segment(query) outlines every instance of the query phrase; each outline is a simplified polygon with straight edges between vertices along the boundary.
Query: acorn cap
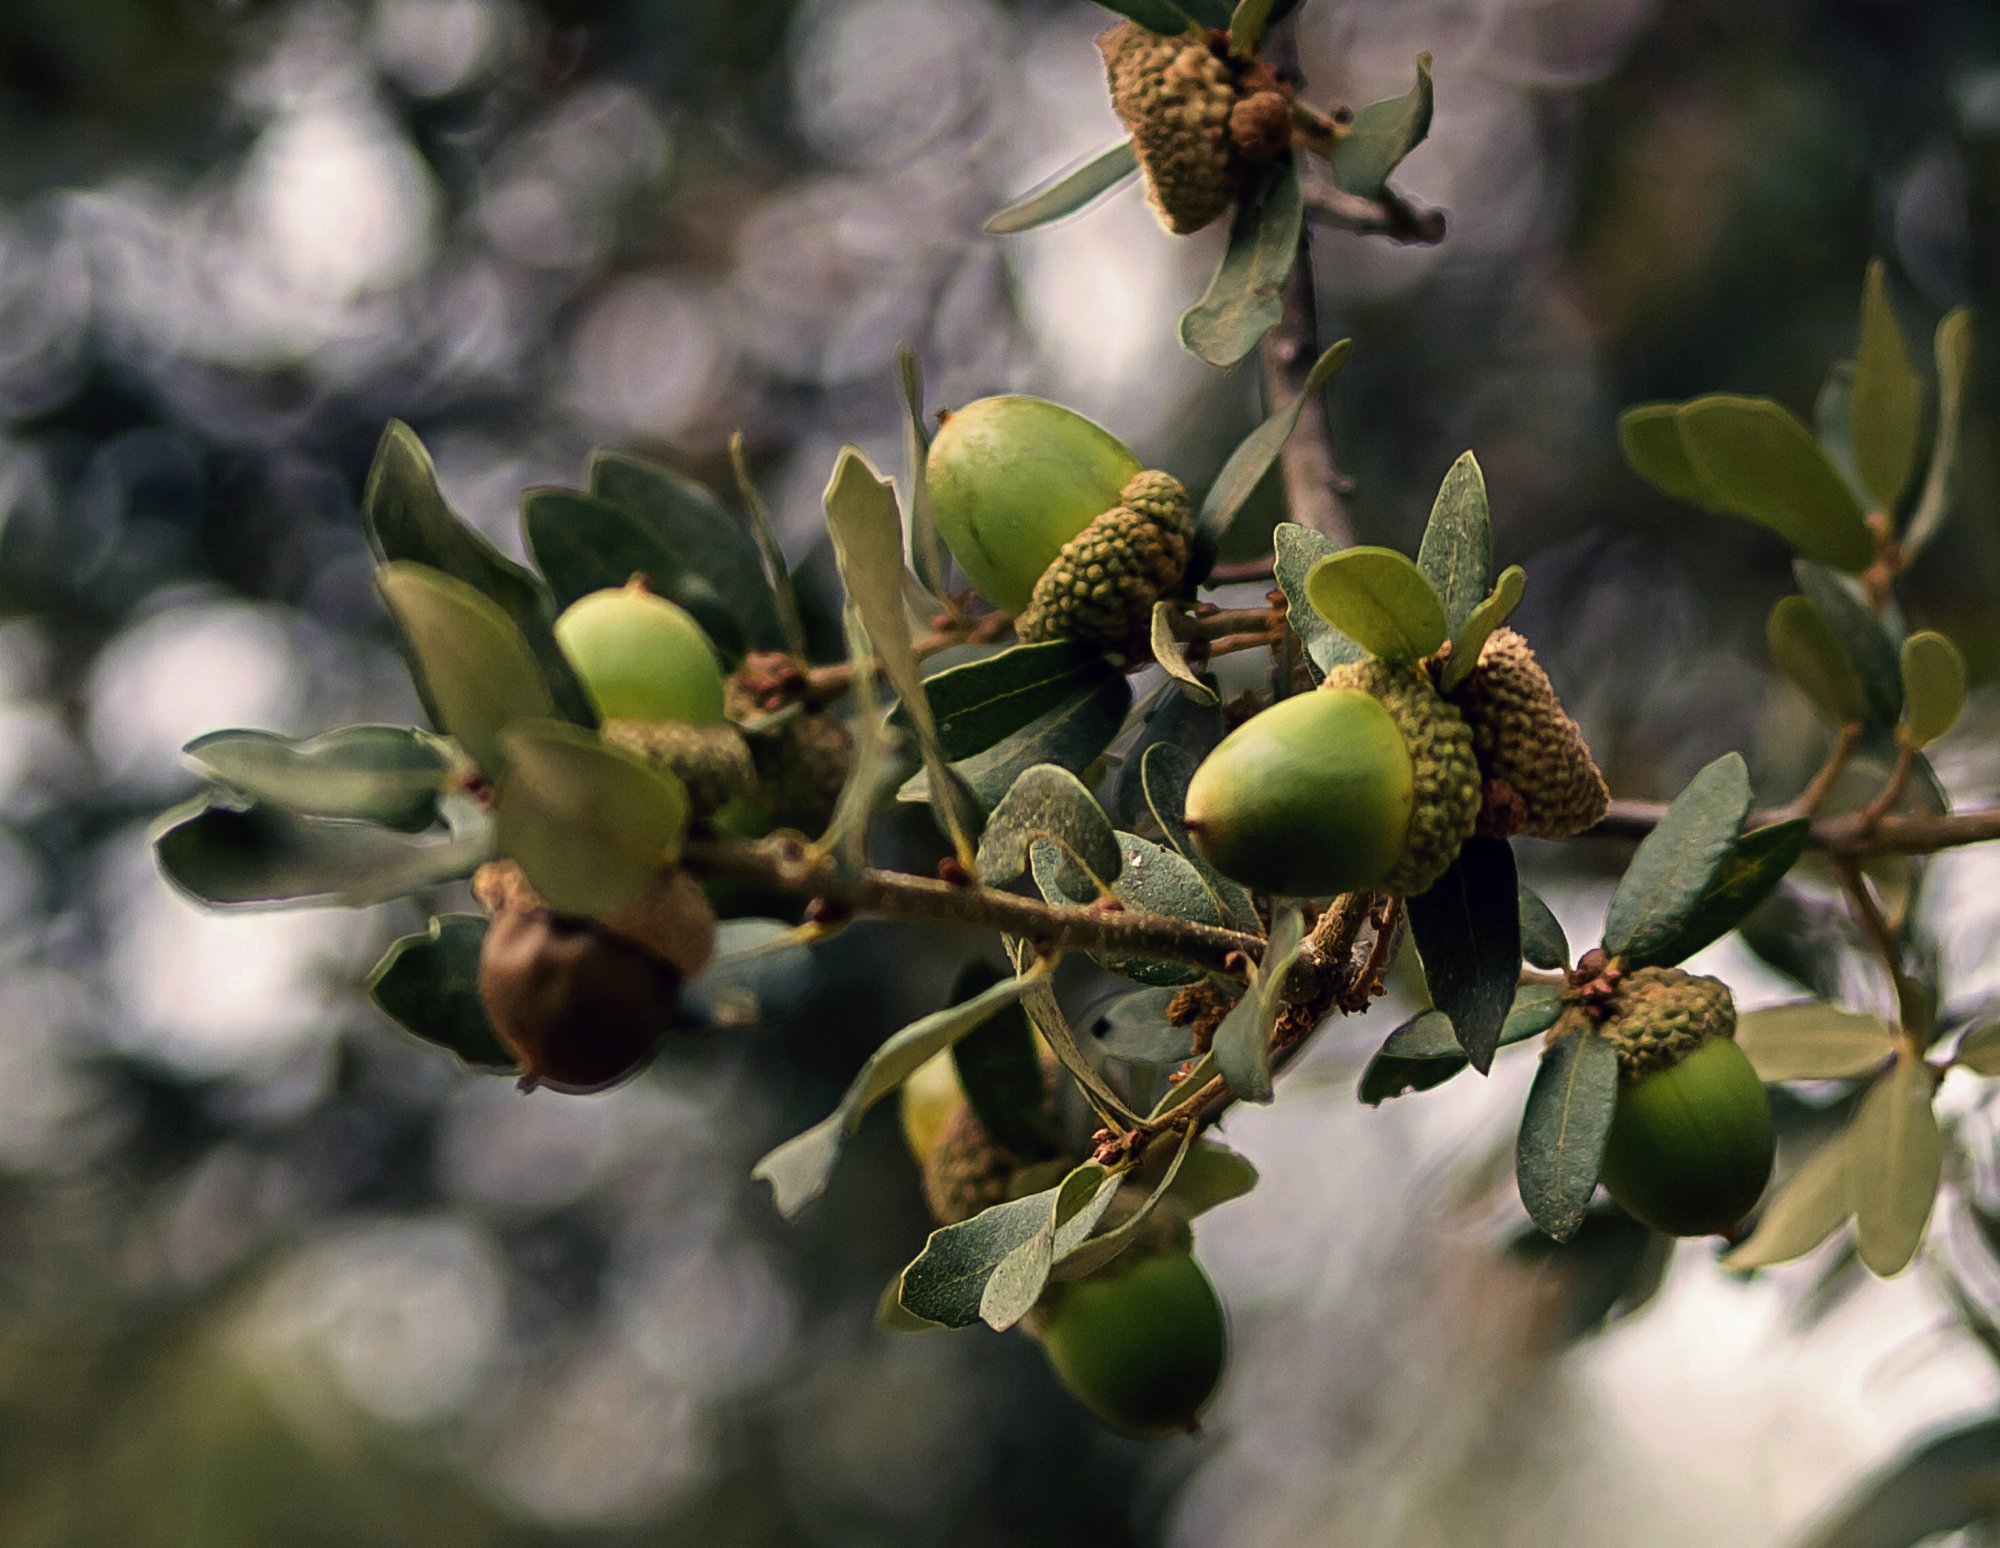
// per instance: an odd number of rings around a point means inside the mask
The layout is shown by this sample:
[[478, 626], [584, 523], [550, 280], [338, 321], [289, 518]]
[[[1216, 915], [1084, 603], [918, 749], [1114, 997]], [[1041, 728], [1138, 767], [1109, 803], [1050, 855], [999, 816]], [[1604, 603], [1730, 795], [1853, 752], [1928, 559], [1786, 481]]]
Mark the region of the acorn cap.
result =
[[961, 1102], [948, 1118], [934, 1146], [922, 1160], [923, 1197], [939, 1225], [955, 1225], [1008, 1198], [1013, 1178], [1027, 1160], [992, 1141], [968, 1103]]
[[1619, 1053], [1621, 1080], [1630, 1084], [1653, 1072], [1677, 1065], [1713, 1038], [1734, 1039], [1737, 1016], [1728, 986], [1713, 977], [1692, 975], [1678, 968], [1644, 967], [1624, 973], [1603, 1010], [1596, 1030], [1613, 1043]]
[[[627, 908], [588, 923], [660, 959], [683, 978], [694, 976], [705, 966], [714, 952], [717, 925], [714, 912], [701, 885], [683, 871], [667, 871], [648, 894]], [[470, 883], [476, 899], [495, 920], [505, 914], [552, 913], [514, 860], [498, 860], [480, 866]], [[554, 916], [571, 925], [587, 922], [568, 916]]]
[[1437, 694], [1427, 674], [1414, 667], [1369, 659], [1338, 665], [1328, 673], [1319, 691], [1361, 690], [1382, 703], [1404, 739], [1411, 760], [1414, 796], [1402, 857], [1379, 885], [1381, 890], [1406, 898], [1422, 894], [1448, 869], [1477, 825], [1483, 795], [1471, 730], [1456, 709]]
[[852, 763], [853, 740], [846, 723], [834, 713], [808, 708], [746, 738], [755, 764], [759, 794], [775, 825], [815, 835], [827, 828]]
[[1168, 37], [1128, 20], [1109, 29], [1096, 40], [1105, 63], [1114, 109], [1132, 137], [1150, 204], [1166, 230], [1179, 235], [1198, 231], [1222, 215], [1235, 199], [1240, 177], [1231, 157], [1231, 116], [1239, 95], [1228, 63], [1199, 31]]
[[1016, 619], [1017, 637], [1028, 642], [1069, 638], [1121, 645], [1146, 636], [1155, 603], [1179, 585], [1189, 561], [1194, 533], [1192, 506], [1184, 486], [1166, 473], [1148, 469], [1133, 477], [1121, 490], [1118, 504], [1098, 516], [1063, 548], [1035, 585], [1029, 604]]
[[1609, 790], [1574, 720], [1564, 711], [1547, 676], [1520, 633], [1503, 627], [1488, 637], [1475, 666], [1453, 697], [1473, 733], [1475, 749], [1490, 789], [1480, 831], [1495, 836], [1567, 837], [1586, 831], [1602, 819], [1609, 807]]
[[732, 724], [695, 724], [665, 720], [612, 719], [604, 722], [599, 733], [606, 744], [637, 755], [654, 766], [672, 772], [686, 788], [691, 814], [697, 818], [709, 817], [754, 785], [757, 777], [752, 752], [742, 733]]

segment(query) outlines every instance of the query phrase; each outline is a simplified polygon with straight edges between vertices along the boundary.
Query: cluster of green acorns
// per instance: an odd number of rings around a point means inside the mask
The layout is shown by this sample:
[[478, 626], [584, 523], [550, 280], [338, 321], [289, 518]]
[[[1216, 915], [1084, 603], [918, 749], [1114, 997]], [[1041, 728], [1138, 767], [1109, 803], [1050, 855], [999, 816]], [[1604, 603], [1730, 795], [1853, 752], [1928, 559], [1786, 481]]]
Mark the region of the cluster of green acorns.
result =
[[[1521, 634], [1502, 627], [1486, 636], [1472, 670], [1447, 675], [1450, 647], [1418, 661], [1357, 660], [1333, 667], [1316, 688], [1281, 699], [1239, 724], [1198, 767], [1187, 790], [1184, 822], [1197, 849], [1220, 873], [1263, 895], [1320, 898], [1361, 890], [1408, 898], [1428, 891], [1473, 836], [1567, 837], [1587, 831], [1605, 815], [1609, 792], [1583, 738]], [[1186, 491], [1166, 473], [1146, 469], [1111, 433], [1070, 410], [1036, 398], [985, 398], [945, 417], [928, 455], [928, 483], [941, 535], [976, 588], [1015, 615], [1022, 638], [1092, 640], [1136, 658], [1156, 601], [1187, 595], [1194, 530]], [[1729, 1231], [1755, 1202], [1770, 1175], [1770, 1113], [1762, 1086], [1732, 1039], [1735, 1015], [1726, 988], [1714, 980], [1611, 962], [1578, 977], [1552, 1038], [1587, 1029], [1618, 1044], [1624, 1081], [1603, 1176], [1611, 1195], [1642, 1221], [1677, 1235]]]
[[[800, 702], [764, 715], [758, 692], [764, 665], [756, 658], [727, 678], [713, 645], [691, 614], [636, 582], [579, 598], [555, 621], [556, 640], [598, 712], [604, 743], [674, 774], [688, 794], [690, 821], [720, 832], [750, 837], [784, 827], [817, 834], [829, 820], [850, 763], [851, 736], [838, 715]], [[473, 891], [491, 919], [481, 952], [479, 989], [490, 1025], [521, 1067], [523, 1085], [579, 1094], [602, 1090], [635, 1074], [676, 1024], [680, 987], [708, 961], [715, 947], [716, 917], [709, 895], [686, 873], [667, 870], [656, 888], [629, 908], [600, 919], [552, 911], [512, 860], [489, 862], [474, 876]]]

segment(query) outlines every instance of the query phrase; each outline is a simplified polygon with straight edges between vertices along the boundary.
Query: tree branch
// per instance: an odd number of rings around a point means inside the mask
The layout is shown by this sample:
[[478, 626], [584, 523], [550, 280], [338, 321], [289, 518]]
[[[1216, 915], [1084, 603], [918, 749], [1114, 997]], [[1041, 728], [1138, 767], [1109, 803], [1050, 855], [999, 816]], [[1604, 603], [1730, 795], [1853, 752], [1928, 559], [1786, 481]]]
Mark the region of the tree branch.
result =
[[1306, 219], [1356, 234], [1385, 236], [1402, 244], [1433, 245], [1443, 240], [1446, 233], [1446, 216], [1442, 211], [1414, 204], [1386, 186], [1379, 197], [1373, 199], [1349, 193], [1321, 175], [1311, 175], [1301, 180]]
[[[2000, 839], [2000, 808], [1959, 813], [1886, 815], [1869, 824], [1863, 811], [1814, 820], [1809, 841], [1812, 847], [1838, 857], [1862, 858], [1885, 854], [1924, 854]], [[1666, 803], [1644, 801], [1614, 800], [1605, 818], [1585, 836], [1628, 841], [1642, 840], [1657, 826], [1667, 810]], [[1796, 814], [1783, 809], [1754, 812], [1746, 823], [1746, 829], [1782, 821]]]

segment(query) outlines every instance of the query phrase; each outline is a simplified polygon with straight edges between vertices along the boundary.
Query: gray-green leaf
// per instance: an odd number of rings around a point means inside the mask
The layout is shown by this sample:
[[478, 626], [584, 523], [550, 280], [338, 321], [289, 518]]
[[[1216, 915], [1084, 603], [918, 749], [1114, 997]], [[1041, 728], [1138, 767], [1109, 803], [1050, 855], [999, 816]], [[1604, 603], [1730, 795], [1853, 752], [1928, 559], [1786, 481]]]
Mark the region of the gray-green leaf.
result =
[[1806, 1079], [1846, 1079], [1877, 1071], [1894, 1053], [1893, 1029], [1881, 1017], [1847, 1010], [1822, 1002], [1808, 1002], [1747, 1012], [1738, 1018], [1736, 1040], [1762, 1081], [1769, 1083]]
[[1567, 1240], [1582, 1223], [1596, 1187], [1616, 1105], [1619, 1067], [1616, 1049], [1604, 1039], [1584, 1030], [1565, 1036], [1544, 1054], [1528, 1096], [1517, 1143], [1517, 1183], [1523, 1204], [1538, 1227], [1557, 1241]]
[[1910, 1263], [1923, 1239], [1942, 1175], [1942, 1141], [1933, 1106], [1934, 1078], [1922, 1058], [1905, 1056], [1876, 1080], [1863, 1099], [1847, 1138], [1845, 1172], [1848, 1203], [1857, 1218], [1857, 1247], [1864, 1265], [1880, 1277], [1894, 1276]]
[[1274, 577], [1287, 600], [1287, 623], [1305, 646], [1316, 680], [1322, 679], [1333, 667], [1361, 659], [1366, 652], [1324, 618], [1313, 606], [1307, 596], [1307, 579], [1320, 562], [1339, 551], [1338, 546], [1323, 534], [1293, 522], [1279, 522], [1274, 529]]
[[992, 235], [1014, 234], [1037, 228], [1078, 212], [1126, 182], [1138, 172], [1136, 150], [1127, 138], [1059, 171], [987, 218], [983, 230]]
[[1274, 1094], [1270, 1065], [1273, 1035], [1287, 980], [1305, 939], [1302, 912], [1296, 903], [1288, 903], [1276, 910], [1262, 960], [1254, 972], [1252, 985], [1216, 1030], [1213, 1047], [1217, 1068], [1231, 1089], [1245, 1101], [1267, 1104]]
[[1865, 722], [1869, 715], [1869, 703], [1862, 679], [1840, 643], [1812, 603], [1805, 596], [1787, 596], [1775, 603], [1767, 620], [1767, 639], [1775, 664], [1835, 726]]
[[1344, 192], [1371, 199], [1380, 197], [1397, 165], [1428, 135], [1433, 111], [1433, 89], [1430, 53], [1417, 56], [1417, 80], [1407, 94], [1366, 105], [1357, 112], [1346, 134], [1336, 144], [1329, 162], [1333, 179]]
[[199, 737], [184, 748], [184, 754], [202, 773], [247, 797], [304, 816], [369, 821], [406, 831], [421, 831], [436, 822], [438, 796], [449, 775], [449, 762], [436, 742], [404, 727], [370, 725], [346, 727], [301, 741], [261, 730], [222, 730]]
[[980, 843], [978, 863], [987, 881], [1002, 885], [1027, 873], [1030, 847], [1036, 839], [1053, 839], [1069, 849], [1097, 879], [1109, 884], [1117, 879], [1122, 864], [1118, 833], [1089, 790], [1070, 771], [1051, 765], [1039, 765], [1024, 772], [993, 810]]
[[1288, 158], [1265, 171], [1255, 191], [1239, 199], [1226, 251], [1202, 298], [1182, 316], [1178, 333], [1185, 348], [1211, 365], [1228, 368], [1248, 356], [1282, 315], [1282, 293], [1297, 256], [1303, 216], [1302, 194], [1296, 165]]
[[1892, 514], [1913, 469], [1923, 408], [1923, 386], [1911, 364], [1886, 288], [1883, 264], [1877, 259], [1868, 267], [1861, 310], [1859, 341], [1849, 402], [1850, 431], [1857, 470], [1878, 511]]
[[1463, 629], [1487, 596], [1492, 576], [1492, 534], [1488, 497], [1482, 471], [1472, 451], [1464, 452], [1450, 468], [1438, 492], [1420, 546], [1417, 563], [1443, 605], [1447, 633], [1454, 634]]
[[1333, 381], [1351, 350], [1352, 340], [1343, 338], [1328, 348], [1316, 361], [1297, 397], [1272, 413], [1234, 449], [1205, 496], [1197, 519], [1197, 540], [1203, 553], [1213, 556], [1239, 513], [1277, 461], [1306, 407]]
[[1731, 855], [1753, 799], [1747, 767], [1740, 754], [1729, 753], [1702, 769], [1674, 801], [1654, 831], [1640, 844], [1610, 903], [1604, 939], [1604, 950], [1637, 965], [1653, 962], [1662, 947], [1676, 938]]
[[1843, 1134], [1823, 1144], [1799, 1169], [1776, 1189], [1750, 1236], [1720, 1259], [1722, 1266], [1732, 1270], [1752, 1270], [1791, 1261], [1815, 1249], [1851, 1218], [1846, 1181], [1847, 1136]]

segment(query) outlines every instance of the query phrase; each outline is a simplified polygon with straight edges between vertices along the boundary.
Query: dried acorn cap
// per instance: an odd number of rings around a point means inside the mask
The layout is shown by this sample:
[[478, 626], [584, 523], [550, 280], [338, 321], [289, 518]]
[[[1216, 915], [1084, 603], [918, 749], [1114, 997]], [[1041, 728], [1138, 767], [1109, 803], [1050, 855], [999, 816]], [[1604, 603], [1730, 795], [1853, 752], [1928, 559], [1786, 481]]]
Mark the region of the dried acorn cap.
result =
[[692, 814], [698, 818], [709, 817], [756, 783], [757, 774], [751, 750], [742, 733], [732, 724], [695, 724], [666, 720], [611, 719], [604, 722], [600, 734], [607, 744], [628, 751], [677, 776], [686, 788]]
[[1231, 155], [1231, 118], [1239, 93], [1228, 62], [1199, 31], [1168, 37], [1128, 20], [1109, 29], [1096, 40], [1105, 62], [1113, 106], [1132, 138], [1151, 206], [1168, 231], [1183, 235], [1202, 229], [1226, 212], [1235, 197], [1241, 177]]
[[1734, 1039], [1736, 1018], [1732, 995], [1724, 983], [1712, 977], [1692, 975], [1678, 968], [1645, 967], [1626, 972], [1602, 1009], [1597, 1031], [1613, 1043], [1619, 1054], [1621, 1079], [1628, 1084], [1681, 1062], [1713, 1038]]
[[1609, 790], [1574, 720], [1564, 711], [1547, 676], [1520, 633], [1503, 627], [1488, 637], [1475, 668], [1453, 697], [1473, 733], [1475, 748], [1489, 788], [1480, 831], [1501, 838], [1517, 833], [1538, 837], [1567, 837], [1586, 831], [1602, 819], [1609, 806]]
[[1318, 691], [1361, 690], [1382, 704], [1400, 731], [1411, 761], [1414, 798], [1402, 857], [1380, 885], [1383, 890], [1405, 898], [1422, 894], [1448, 869], [1477, 826], [1483, 794], [1471, 730], [1457, 710], [1437, 693], [1428, 675], [1414, 667], [1367, 659], [1335, 666]]
[[1121, 490], [1118, 504], [1098, 516], [1064, 547], [1035, 584], [1029, 604], [1016, 619], [1016, 632], [1024, 642], [1069, 638], [1121, 645], [1145, 636], [1155, 603], [1178, 586], [1187, 568], [1194, 534], [1193, 510], [1185, 488], [1170, 475], [1150, 469], [1133, 477]]
[[823, 710], [807, 709], [747, 738], [756, 769], [759, 795], [775, 825], [815, 835], [823, 831], [830, 821], [852, 763], [853, 735], [839, 716]]

